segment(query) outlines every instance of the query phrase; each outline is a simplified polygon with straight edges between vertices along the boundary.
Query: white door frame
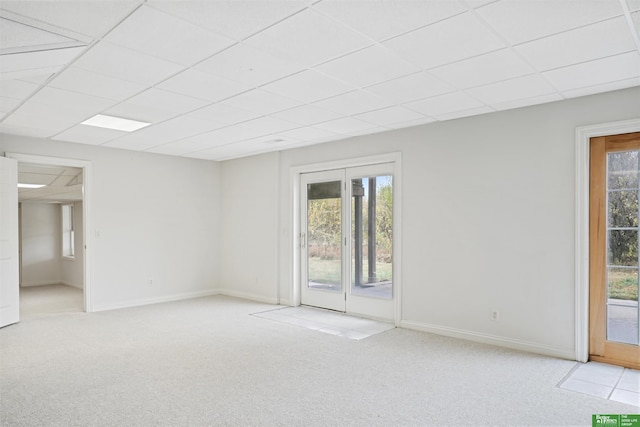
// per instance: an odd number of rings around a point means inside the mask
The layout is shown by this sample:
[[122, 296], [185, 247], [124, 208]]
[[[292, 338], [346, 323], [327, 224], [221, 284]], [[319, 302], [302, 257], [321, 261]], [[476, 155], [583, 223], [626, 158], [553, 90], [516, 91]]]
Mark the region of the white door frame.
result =
[[393, 270], [394, 293], [395, 297], [394, 322], [397, 327], [401, 321], [402, 295], [401, 291], [402, 259], [402, 214], [401, 207], [402, 203], [401, 152], [394, 152], [378, 155], [295, 166], [290, 169], [290, 177], [292, 201], [290, 208], [292, 215], [292, 238], [291, 245], [293, 257], [292, 271], [293, 275], [291, 294], [291, 302], [293, 306], [300, 306], [300, 291], [301, 280], [300, 269], [301, 256], [300, 245], [301, 221], [299, 214], [300, 196], [300, 182], [301, 174], [322, 171], [372, 165], [384, 163], [394, 163], [395, 167], [394, 180], [394, 198], [393, 215], [394, 219], [393, 250], [394, 255]]
[[575, 307], [575, 356], [576, 360], [583, 363], [588, 361], [589, 353], [589, 160], [589, 154], [590, 138], [595, 137], [635, 132], [640, 132], [640, 118], [623, 121], [580, 127], [576, 128], [575, 173], [576, 184], [575, 189]]
[[91, 202], [92, 164], [90, 161], [75, 159], [63, 158], [7, 152], [4, 156], [17, 160], [18, 162], [74, 167], [83, 169], [83, 246], [84, 250], [83, 265], [83, 280], [84, 308], [85, 312], [93, 312], [91, 288], [91, 261], [92, 237], [89, 232], [91, 229]]

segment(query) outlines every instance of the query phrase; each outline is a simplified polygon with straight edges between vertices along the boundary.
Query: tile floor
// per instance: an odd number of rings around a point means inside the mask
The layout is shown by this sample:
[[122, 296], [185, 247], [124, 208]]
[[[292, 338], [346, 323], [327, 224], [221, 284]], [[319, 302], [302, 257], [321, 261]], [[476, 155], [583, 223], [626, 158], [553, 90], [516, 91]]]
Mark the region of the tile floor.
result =
[[596, 362], [590, 362], [586, 363], [578, 363], [574, 369], [558, 384], [559, 388], [633, 405], [640, 406], [640, 371], [620, 367]]
[[332, 311], [309, 307], [301, 306], [297, 307], [289, 307], [266, 311], [253, 314], [254, 316], [280, 322], [303, 327], [325, 333], [357, 340], [363, 339], [375, 334], [395, 328], [393, 324], [355, 317]]

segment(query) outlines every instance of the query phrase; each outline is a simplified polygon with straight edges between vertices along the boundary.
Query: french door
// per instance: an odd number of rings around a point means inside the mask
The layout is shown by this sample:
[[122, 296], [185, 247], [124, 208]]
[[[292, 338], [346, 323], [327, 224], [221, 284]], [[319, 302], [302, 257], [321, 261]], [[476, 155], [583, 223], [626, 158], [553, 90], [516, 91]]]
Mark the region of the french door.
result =
[[393, 189], [394, 163], [376, 165], [301, 174], [300, 198], [301, 232], [300, 238], [301, 262], [301, 304], [393, 321], [394, 317], [395, 297], [393, 281], [393, 240], [394, 224], [393, 213], [394, 193]]
[[638, 301], [640, 218], [640, 132], [627, 134], [592, 138], [590, 144], [590, 260], [589, 293], [590, 297], [589, 344], [590, 359], [636, 369], [640, 368], [640, 313], [638, 309]]

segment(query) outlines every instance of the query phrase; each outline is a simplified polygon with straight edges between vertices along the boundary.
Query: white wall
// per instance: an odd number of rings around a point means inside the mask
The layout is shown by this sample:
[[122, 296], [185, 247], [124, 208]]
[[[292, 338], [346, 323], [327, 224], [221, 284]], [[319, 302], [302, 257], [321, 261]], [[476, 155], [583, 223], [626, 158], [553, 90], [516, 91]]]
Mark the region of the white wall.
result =
[[83, 273], [84, 271], [83, 265], [84, 259], [83, 236], [83, 202], [73, 202], [74, 228], [74, 242], [75, 254], [73, 258], [61, 257], [61, 283], [78, 288], [83, 289], [84, 283]]
[[21, 246], [22, 254], [22, 267], [21, 286], [34, 286], [61, 283], [61, 220], [59, 204], [41, 203], [22, 203], [21, 216], [22, 238]]
[[[279, 263], [261, 265], [263, 278], [260, 290], [252, 280], [254, 270], [242, 285], [261, 298], [278, 296], [274, 289], [279, 286], [281, 302], [290, 302], [293, 279], [292, 208], [290, 170], [296, 166], [400, 151], [402, 155], [402, 226], [403, 230], [402, 311], [403, 326], [506, 345], [571, 358], [575, 353], [574, 249], [575, 127], [640, 117], [640, 87], [605, 94], [433, 124], [280, 152], [279, 162], [271, 160], [254, 169], [261, 161], [257, 158], [240, 159], [222, 165], [226, 194], [243, 191], [251, 185], [267, 190], [270, 186], [263, 180], [279, 168], [279, 201], [260, 206], [260, 215], [270, 218], [275, 214], [279, 216]], [[235, 224], [251, 223], [256, 213], [230, 205], [223, 218], [232, 217]], [[273, 233], [264, 232], [262, 239], [253, 241], [252, 253], [271, 253]], [[225, 261], [235, 269], [242, 265], [243, 252], [236, 250], [229, 253]], [[235, 235], [225, 235], [223, 247], [235, 245]], [[490, 311], [499, 309], [500, 321], [490, 321]]]
[[278, 193], [278, 153], [272, 153], [241, 160], [230, 161], [222, 163], [222, 224], [221, 275], [221, 289], [224, 293], [241, 297], [247, 297], [269, 303], [277, 303], [277, 273], [278, 257], [278, 211], [272, 207], [277, 207]]
[[88, 245], [87, 254], [91, 254], [90, 279], [92, 307], [97, 310], [163, 301], [215, 292], [218, 285], [220, 236], [220, 168], [218, 163], [100, 147], [8, 135], [1, 135], [0, 151], [86, 160], [91, 162], [92, 170], [90, 194], [91, 228], [89, 232], [93, 246]]

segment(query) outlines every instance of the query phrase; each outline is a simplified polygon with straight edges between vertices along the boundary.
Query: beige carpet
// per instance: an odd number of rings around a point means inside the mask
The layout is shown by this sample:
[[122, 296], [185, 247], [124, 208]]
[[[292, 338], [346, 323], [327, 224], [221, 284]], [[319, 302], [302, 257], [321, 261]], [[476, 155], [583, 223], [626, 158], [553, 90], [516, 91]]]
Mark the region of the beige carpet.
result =
[[23, 320], [30, 317], [60, 313], [73, 312], [84, 312], [83, 291], [77, 288], [60, 284], [51, 285], [23, 287], [20, 288], [20, 316]]
[[522, 425], [545, 426], [590, 426], [592, 414], [638, 413], [637, 407], [557, 388], [557, 384], [577, 363], [397, 328], [357, 341], [250, 315], [274, 306], [219, 296], [98, 313], [67, 313], [29, 318], [18, 324], [0, 329], [0, 425], [5, 426], [454, 426]]

